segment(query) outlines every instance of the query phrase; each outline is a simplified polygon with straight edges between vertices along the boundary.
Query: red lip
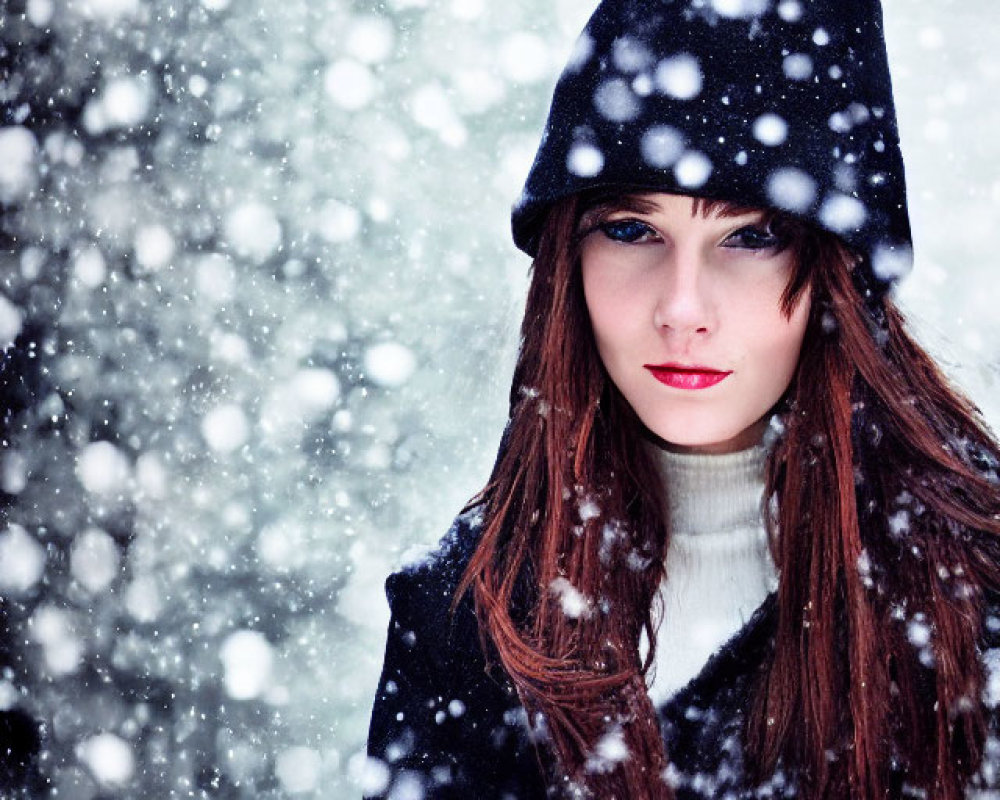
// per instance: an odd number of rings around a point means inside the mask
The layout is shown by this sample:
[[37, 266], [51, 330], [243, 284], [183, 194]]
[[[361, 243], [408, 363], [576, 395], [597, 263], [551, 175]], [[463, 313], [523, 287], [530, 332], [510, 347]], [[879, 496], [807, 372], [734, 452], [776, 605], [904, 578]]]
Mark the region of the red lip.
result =
[[731, 371], [722, 371], [698, 365], [663, 364], [659, 365], [647, 364], [643, 366], [659, 381], [674, 388], [689, 390], [696, 390], [708, 388], [719, 383], [731, 374]]

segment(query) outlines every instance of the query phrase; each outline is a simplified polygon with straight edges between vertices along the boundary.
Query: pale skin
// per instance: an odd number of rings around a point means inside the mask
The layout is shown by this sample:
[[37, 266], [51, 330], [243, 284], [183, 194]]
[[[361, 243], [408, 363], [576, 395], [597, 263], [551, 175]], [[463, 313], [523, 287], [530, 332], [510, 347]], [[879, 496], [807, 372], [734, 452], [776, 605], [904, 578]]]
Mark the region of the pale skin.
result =
[[752, 211], [735, 217], [695, 213], [695, 201], [688, 196], [644, 193], [639, 204], [602, 215], [599, 227], [589, 231], [587, 215], [582, 222], [581, 266], [585, 298], [600, 356], [610, 377], [647, 428], [673, 450], [703, 453], [728, 453], [760, 443], [773, 408], [794, 377], [809, 315], [809, 290], [803, 291], [787, 316], [780, 302], [794, 268], [794, 254], [766, 227], [764, 211]]

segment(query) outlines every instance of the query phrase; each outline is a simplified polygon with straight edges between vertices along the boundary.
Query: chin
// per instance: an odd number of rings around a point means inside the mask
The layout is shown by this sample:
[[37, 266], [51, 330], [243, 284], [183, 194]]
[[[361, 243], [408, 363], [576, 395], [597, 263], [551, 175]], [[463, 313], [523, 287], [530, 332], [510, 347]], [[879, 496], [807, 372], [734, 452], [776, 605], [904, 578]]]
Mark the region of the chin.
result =
[[719, 435], [709, 432], [700, 432], [689, 429], [682, 431], [672, 430], [665, 427], [649, 428], [655, 443], [667, 449], [707, 449], [725, 444], [732, 436]]
[[746, 449], [760, 442], [762, 429], [758, 430], [759, 423], [751, 421], [743, 426], [720, 426], [707, 421], [702, 425], [692, 420], [685, 424], [678, 424], [678, 420], [671, 420], [671, 424], [654, 424], [644, 423], [658, 446], [673, 450], [685, 450], [708, 453], [723, 453]]

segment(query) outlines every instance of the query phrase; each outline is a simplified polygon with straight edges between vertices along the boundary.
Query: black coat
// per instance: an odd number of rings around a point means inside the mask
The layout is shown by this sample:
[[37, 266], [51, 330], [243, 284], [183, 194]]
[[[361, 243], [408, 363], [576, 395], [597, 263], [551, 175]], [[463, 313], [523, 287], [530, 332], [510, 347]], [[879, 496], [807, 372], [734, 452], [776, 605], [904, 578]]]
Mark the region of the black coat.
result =
[[[384, 792], [370, 797], [390, 797], [408, 783], [420, 782], [426, 800], [488, 800], [545, 798], [546, 792], [522, 707], [510, 681], [504, 674], [487, 675], [471, 599], [465, 596], [452, 617], [449, 610], [454, 591], [476, 543], [480, 520], [472, 513], [457, 518], [437, 553], [426, 561], [388, 577], [386, 587], [392, 614], [389, 626], [385, 660], [371, 720], [367, 753], [388, 765], [393, 780]], [[680, 798], [750, 796], [751, 789], [744, 787], [740, 732], [751, 676], [766, 652], [774, 622], [774, 602], [770, 596], [742, 630], [705, 667], [699, 675], [660, 709], [661, 722]], [[794, 797], [793, 783], [778, 774], [769, 790], [753, 787], [754, 797]]]
[[[471, 599], [464, 596], [453, 617], [449, 611], [454, 591], [475, 546], [481, 522], [474, 512], [458, 517], [435, 555], [388, 578], [386, 586], [391, 612], [384, 666], [369, 727], [368, 754], [389, 768], [389, 784], [370, 798], [417, 797], [432, 800], [529, 800], [547, 796], [536, 754], [528, 733], [526, 715], [507, 676], [497, 667], [487, 676]], [[764, 785], [751, 785], [743, 765], [742, 729], [752, 678], [772, 644], [777, 615], [775, 597], [771, 594], [738, 633], [708, 662], [699, 674], [658, 711], [678, 800], [796, 797], [795, 777], [780, 770]], [[904, 775], [894, 775], [892, 796], [902, 796]], [[985, 647], [1000, 648], [1000, 634], [993, 633]], [[994, 784], [981, 798], [1000, 798]], [[985, 766], [984, 773], [997, 772], [1000, 761]]]

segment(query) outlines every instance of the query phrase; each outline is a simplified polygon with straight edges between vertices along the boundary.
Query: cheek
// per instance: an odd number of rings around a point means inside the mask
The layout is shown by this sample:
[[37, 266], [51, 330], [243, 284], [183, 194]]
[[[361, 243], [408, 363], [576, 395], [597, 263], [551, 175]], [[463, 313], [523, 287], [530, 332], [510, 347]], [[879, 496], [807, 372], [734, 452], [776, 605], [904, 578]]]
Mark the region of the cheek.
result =
[[628, 321], [636, 318], [634, 303], [627, 288], [620, 279], [616, 279], [612, 270], [601, 269], [599, 264], [588, 267], [585, 263], [582, 269], [582, 278], [585, 302], [595, 339], [604, 356], [604, 348], [627, 338], [626, 325]]
[[[641, 300], [643, 292], [636, 293], [635, 287], [623, 286], [619, 281], [608, 281], [603, 279], [585, 285], [585, 298], [592, 332], [598, 355], [604, 367], [614, 381], [624, 380], [635, 364], [641, 363], [655, 345], [655, 332], [650, 323], [651, 312]], [[651, 292], [646, 292], [645, 297], [651, 296]]]
[[600, 334], [617, 339], [640, 330], [642, 320], [647, 320], [662, 276], [658, 266], [662, 258], [662, 248], [652, 246], [633, 249], [624, 254], [617, 249], [588, 242], [584, 246], [580, 261], [581, 279], [586, 306], [596, 335]]
[[763, 346], [758, 352], [761, 358], [772, 365], [775, 379], [784, 382], [783, 391], [795, 370], [797, 365], [809, 318], [810, 302], [806, 294], [797, 303], [790, 318], [786, 318], [780, 310], [766, 318], [759, 340]]

